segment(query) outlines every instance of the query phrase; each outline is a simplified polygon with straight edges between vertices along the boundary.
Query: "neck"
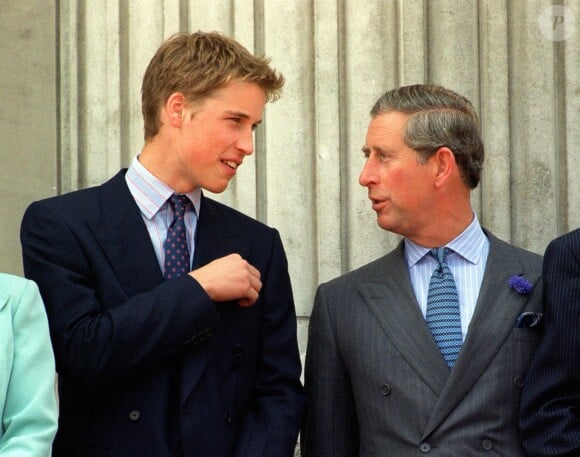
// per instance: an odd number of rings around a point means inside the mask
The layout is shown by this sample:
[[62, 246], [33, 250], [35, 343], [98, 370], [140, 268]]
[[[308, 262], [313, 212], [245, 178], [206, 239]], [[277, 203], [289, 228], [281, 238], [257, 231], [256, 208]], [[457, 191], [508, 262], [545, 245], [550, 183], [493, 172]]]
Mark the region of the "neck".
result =
[[171, 144], [165, 144], [155, 137], [144, 145], [139, 156], [139, 161], [150, 173], [170, 187], [177, 193], [184, 194], [195, 189], [188, 181], [182, 178], [178, 172], [180, 168], [175, 161], [175, 155], [170, 153], [172, 146]]
[[455, 212], [444, 217], [437, 216], [431, 225], [420, 232], [416, 234], [404, 235], [416, 244], [429, 248], [441, 247], [446, 245], [461, 234], [469, 225], [473, 221], [474, 215], [470, 206], [466, 210], [459, 212]]

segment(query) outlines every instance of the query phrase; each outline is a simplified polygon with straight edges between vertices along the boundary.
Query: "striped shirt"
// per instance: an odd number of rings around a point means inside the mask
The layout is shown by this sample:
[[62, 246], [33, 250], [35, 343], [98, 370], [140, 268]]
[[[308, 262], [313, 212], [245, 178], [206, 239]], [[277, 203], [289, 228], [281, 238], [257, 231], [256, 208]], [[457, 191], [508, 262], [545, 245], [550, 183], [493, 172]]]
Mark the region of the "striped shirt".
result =
[[[485, 235], [474, 212], [474, 218], [468, 227], [457, 237], [445, 246], [453, 251], [447, 256], [447, 262], [454, 277], [458, 292], [463, 341], [465, 339], [470, 322], [474, 312], [485, 270], [489, 249], [489, 241]], [[405, 258], [409, 271], [412, 285], [423, 316], [426, 317], [427, 296], [431, 276], [438, 264], [436, 260], [428, 254], [430, 249], [416, 244], [405, 238], [404, 245]]]
[[[150, 173], [139, 161], [137, 156], [132, 161], [125, 178], [130, 191], [139, 208], [150, 237], [162, 272], [164, 271], [164, 265], [165, 257], [163, 245], [166, 238], [168, 229], [173, 219], [173, 213], [168, 200], [175, 191]], [[201, 189], [198, 188], [186, 194], [193, 203], [195, 211], [187, 211], [185, 215], [185, 222], [187, 234], [187, 239], [190, 255], [190, 266], [194, 255], [195, 245], [195, 234], [200, 211]]]

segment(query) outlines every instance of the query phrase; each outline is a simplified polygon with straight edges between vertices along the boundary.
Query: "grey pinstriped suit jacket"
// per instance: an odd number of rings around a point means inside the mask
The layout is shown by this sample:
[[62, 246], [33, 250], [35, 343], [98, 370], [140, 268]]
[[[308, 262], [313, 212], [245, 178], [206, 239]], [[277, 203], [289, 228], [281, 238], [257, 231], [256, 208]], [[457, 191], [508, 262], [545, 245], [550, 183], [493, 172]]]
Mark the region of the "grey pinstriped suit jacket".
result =
[[[514, 457], [525, 456], [518, 437], [517, 418], [521, 389], [528, 365], [541, 336], [539, 328], [514, 328], [517, 318], [525, 311], [542, 313], [541, 256], [514, 247], [485, 232], [490, 241], [490, 251], [476, 308], [466, 339], [454, 368], [449, 372], [419, 309], [410, 281], [403, 253], [403, 243], [389, 254], [361, 268], [320, 286], [317, 292], [309, 330], [309, 344], [305, 368], [306, 386], [309, 396], [309, 408], [302, 435], [302, 452], [304, 457], [391, 456], [497, 456]], [[508, 287], [508, 279], [514, 275], [522, 275], [535, 286], [530, 294], [521, 295]]]

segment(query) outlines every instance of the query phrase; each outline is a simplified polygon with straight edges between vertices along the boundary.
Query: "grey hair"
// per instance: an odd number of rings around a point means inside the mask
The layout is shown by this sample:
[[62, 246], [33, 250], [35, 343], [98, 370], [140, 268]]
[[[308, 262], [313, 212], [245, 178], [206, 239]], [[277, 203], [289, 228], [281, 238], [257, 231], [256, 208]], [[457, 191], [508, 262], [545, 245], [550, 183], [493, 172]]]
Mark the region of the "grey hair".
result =
[[468, 99], [446, 88], [435, 85], [411, 85], [398, 88], [387, 92], [380, 97], [371, 110], [371, 117], [390, 112], [400, 112], [409, 115], [404, 129], [403, 136], [405, 143], [419, 154], [420, 159], [424, 162], [430, 158], [438, 149], [444, 146], [450, 149], [453, 153], [460, 170], [463, 181], [472, 189], [476, 187], [480, 180], [484, 157], [484, 147], [480, 136], [478, 116]]

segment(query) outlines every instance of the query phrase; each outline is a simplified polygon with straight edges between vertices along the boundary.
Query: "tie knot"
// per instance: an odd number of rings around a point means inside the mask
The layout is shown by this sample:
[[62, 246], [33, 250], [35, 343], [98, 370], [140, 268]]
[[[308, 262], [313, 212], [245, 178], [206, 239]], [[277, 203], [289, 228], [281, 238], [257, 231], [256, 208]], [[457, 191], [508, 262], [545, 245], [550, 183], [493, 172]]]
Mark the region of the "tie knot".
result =
[[446, 259], [448, 255], [451, 251], [449, 248], [445, 247], [437, 247], [439, 248], [434, 248], [429, 251], [429, 254], [438, 261], [439, 264], [446, 263]]
[[185, 211], [192, 206], [192, 202], [186, 195], [182, 194], [174, 194], [170, 197], [169, 201], [175, 217], [183, 218]]

